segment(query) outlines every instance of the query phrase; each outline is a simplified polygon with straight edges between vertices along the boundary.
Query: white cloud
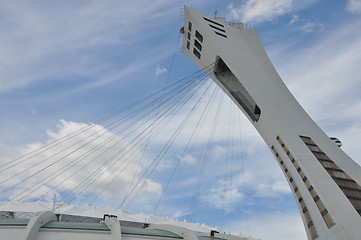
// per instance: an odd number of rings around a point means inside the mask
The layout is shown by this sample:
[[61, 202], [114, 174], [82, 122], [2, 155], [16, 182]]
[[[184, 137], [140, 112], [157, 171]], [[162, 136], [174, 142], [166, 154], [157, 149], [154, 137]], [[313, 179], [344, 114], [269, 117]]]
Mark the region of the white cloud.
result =
[[323, 28], [323, 24], [318, 23], [314, 22], [306, 21], [308, 22], [306, 22], [299, 27], [301, 30], [307, 33], [315, 32], [316, 30], [321, 29]]
[[305, 9], [312, 7], [312, 5], [316, 4], [316, 3], [321, 1], [319, 0], [293, 0], [292, 3], [292, 11], [297, 12], [302, 10]]
[[0, 146], [1, 158], [3, 159], [2, 162], [7, 162], [14, 158], [18, 155], [18, 151], [11, 146], [6, 144], [2, 142], [0, 142]]
[[259, 238], [263, 240], [271, 239], [284, 240], [303, 240], [307, 239], [307, 238], [300, 214], [298, 212], [286, 212], [281, 210], [273, 213], [267, 213], [255, 215], [249, 215], [249, 220], [235, 221], [231, 223], [231, 232], [235, 234], [239, 233], [240, 226], [249, 226], [249, 231], [252, 236]]
[[157, 66], [155, 70], [155, 76], [158, 76], [168, 72], [168, 71], [165, 67]]
[[[229, 181], [228, 181], [221, 180], [217, 182], [217, 186], [213, 187], [202, 196], [202, 200], [206, 202], [212, 206], [212, 207], [225, 210], [227, 212], [231, 212], [234, 208], [235, 205], [239, 203], [239, 201], [243, 198], [244, 194], [240, 191], [238, 183], [233, 185], [234, 186], [229, 186], [231, 185]], [[229, 206], [231, 202], [232, 206]]]
[[[17, 2], [7, 1], [1, 5], [0, 11], [8, 13], [1, 16], [3, 24], [0, 28], [3, 36], [0, 40], [0, 63], [2, 67], [0, 73], [3, 76], [0, 81], [0, 92], [6, 91], [51, 79], [70, 81], [75, 78], [77, 79], [86, 78], [85, 84], [104, 81], [104, 76], [117, 76], [117, 73], [113, 68], [116, 62], [118, 67], [124, 64], [120, 61], [132, 62], [138, 53], [129, 50], [134, 48], [141, 49], [139, 42], [150, 38], [151, 34], [156, 34], [152, 29], [155, 24], [161, 25], [165, 23], [164, 18], [169, 16], [173, 9], [168, 1], [162, 0], [154, 1], [147, 8], [143, 7], [148, 1], [134, 1], [125, 3], [117, 1], [101, 1], [95, 1], [69, 4], [69, 1], [63, 1], [56, 5], [48, 4], [31, 4], [26, 1]], [[157, 49], [143, 49], [142, 54], [142, 62], [154, 63], [155, 58], [159, 59], [168, 54], [162, 46], [163, 53]], [[108, 60], [104, 56], [122, 56], [119, 61]], [[144, 59], [148, 52], [151, 59]], [[112, 77], [112, 81], [121, 79]], [[158, 54], [149, 54], [154, 51]]]
[[317, 121], [333, 119], [333, 122], [342, 122], [346, 110], [350, 108], [357, 112], [354, 104], [355, 100], [359, 99], [356, 89], [359, 89], [359, 76], [361, 73], [357, 63], [361, 61], [361, 49], [359, 43], [361, 40], [360, 21], [356, 21], [351, 24], [343, 25], [339, 26], [327, 31], [323, 31], [317, 36], [317, 40], [305, 46], [300, 42], [287, 42], [273, 48], [268, 51], [278, 71], [289, 88], [309, 114]]
[[277, 197], [281, 195], [279, 194], [288, 194], [290, 193], [290, 189], [289, 186], [284, 179], [279, 179], [281, 180], [274, 179], [274, 180], [270, 182], [266, 181], [258, 183], [255, 189], [256, 189], [256, 196], [259, 196], [264, 198], [273, 197]]
[[293, 26], [307, 33], [316, 32], [314, 31], [320, 30], [323, 28], [323, 24], [317, 22], [313, 22], [307, 19], [302, 19], [297, 15], [292, 15], [291, 19], [288, 24], [288, 25]]
[[228, 7], [232, 18], [236, 19], [240, 19], [244, 22], [258, 23], [260, 22], [271, 21], [278, 17], [290, 12], [292, 9], [292, 4], [293, 0], [250, 0], [248, 1], [244, 1], [242, 5], [238, 8], [233, 6], [231, 3]]
[[292, 15], [290, 22], [287, 24], [292, 25], [294, 25], [298, 20], [299, 22], [299, 16], [297, 15]]
[[236, 21], [241, 21], [242, 17], [242, 10], [239, 6], [239, 8], [234, 6], [232, 2], [231, 4], [228, 5], [228, 10], [230, 11], [230, 15], [231, 19], [235, 20]]
[[188, 165], [193, 165], [197, 163], [198, 162], [196, 158], [190, 154], [188, 154], [186, 155], [182, 157], [183, 156], [178, 156], [179, 159], [180, 157], [181, 162], [182, 162]]
[[346, 10], [352, 13], [357, 14], [361, 13], [361, 0], [348, 0], [346, 8]]
[[[234, 206], [241, 204], [244, 200], [244, 195], [247, 194], [248, 204], [255, 205], [259, 204], [253, 199], [274, 199], [278, 198], [282, 199], [283, 196], [290, 195], [291, 191], [282, 173], [272, 155], [262, 142], [261, 138], [258, 146], [254, 146], [251, 148], [244, 148], [244, 153], [240, 155], [245, 155], [248, 157], [243, 157], [238, 155], [235, 157], [232, 169], [227, 170], [232, 172], [232, 181], [230, 177], [231, 172], [227, 172], [226, 179], [225, 179], [223, 167], [227, 164], [229, 169], [231, 164], [230, 162], [226, 163], [225, 160], [223, 163], [217, 162], [218, 166], [207, 170], [220, 179], [211, 187], [208, 182], [207, 190], [202, 198], [202, 200], [217, 209], [224, 209], [227, 211], [232, 211]], [[230, 202], [232, 202], [232, 206], [226, 205]], [[248, 145], [250, 143], [244, 143]]]
[[[267, 149], [262, 149], [257, 149], [258, 154], [253, 152], [253, 155], [260, 157], [256, 159], [253, 157], [247, 160], [246, 167], [244, 174], [242, 173], [234, 177], [234, 182], [239, 183], [238, 187], [242, 187], [243, 181], [247, 190], [252, 196], [264, 198], [275, 198], [292, 193], [286, 181], [286, 180], [273, 157], [268, 151]], [[263, 166], [267, 166], [266, 168]]]
[[225, 160], [225, 159], [227, 155], [227, 148], [224, 147], [219, 145], [217, 145], [212, 148], [212, 150], [211, 155], [216, 159], [218, 159]]
[[[138, 162], [136, 153], [142, 151], [138, 147], [115, 135], [99, 125], [91, 125], [80, 123], [60, 120], [56, 131], [47, 131], [48, 139], [45, 143], [50, 143], [57, 139], [68, 139], [48, 146], [43, 143], [34, 143], [15, 149], [4, 148], [9, 154], [13, 155], [15, 150], [20, 156], [33, 151], [30, 158], [21, 158], [25, 161], [14, 161], [8, 165], [0, 168], [3, 171], [1, 175], [2, 189], [12, 186], [16, 187], [7, 192], [7, 197], [11, 199], [17, 199], [25, 197], [23, 200], [35, 199], [48, 192], [44, 199], [51, 199], [54, 191], [63, 195], [71, 190], [75, 194], [80, 194], [78, 200], [91, 195], [87, 202], [92, 201], [96, 194], [100, 194], [100, 199], [118, 199], [118, 204], [128, 191], [128, 188], [118, 186], [129, 186], [133, 183], [140, 182], [134, 192], [138, 192], [138, 199], [144, 199], [145, 203], [150, 201], [149, 196], [160, 196], [162, 189], [161, 185], [147, 178], [141, 179], [141, 172], [149, 163], [146, 159], [142, 161], [142, 166], [137, 166]], [[0, 166], [7, 162], [9, 158], [2, 152], [0, 159]], [[66, 136], [80, 129], [88, 129], [76, 135], [70, 138]], [[87, 184], [78, 185], [88, 178]]]

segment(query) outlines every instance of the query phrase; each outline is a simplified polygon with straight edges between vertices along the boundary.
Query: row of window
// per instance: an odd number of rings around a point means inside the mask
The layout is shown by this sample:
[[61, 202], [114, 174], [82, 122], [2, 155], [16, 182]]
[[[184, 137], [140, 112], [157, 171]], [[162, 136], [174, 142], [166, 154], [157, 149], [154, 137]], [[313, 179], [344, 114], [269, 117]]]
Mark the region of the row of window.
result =
[[[314, 225], [310, 214], [309, 213], [305, 203], [297, 186], [286, 165], [273, 145], [272, 147], [271, 145], [271, 149], [273, 153], [278, 161], [287, 179], [292, 187], [292, 189], [294, 192], [298, 201], [299, 205], [302, 210], [304, 217], [305, 221], [307, 224], [309, 233], [312, 238], [312, 239], [316, 239], [318, 236], [318, 234]], [[304, 178], [307, 180], [306, 176]]]
[[[194, 45], [193, 49], [193, 53], [199, 60], [201, 57], [202, 45], [203, 41], [203, 37], [201, 33], [200, 33], [196, 29], [195, 34]], [[209, 26], [213, 28], [215, 33], [220, 36], [227, 38], [225, 34], [224, 25], [207, 18], [203, 18], [210, 23]], [[193, 26], [191, 22], [189, 20], [188, 25], [187, 40], [186, 47], [189, 51], [191, 47], [192, 37], [192, 30]]]
[[318, 160], [335, 182], [340, 188], [341, 190], [350, 201], [354, 207], [357, 212], [361, 215], [361, 186], [357, 183], [350, 177], [336, 164], [326, 155], [310, 137], [304, 136], [300, 136], [300, 137], [313, 154]]
[[[196, 29], [195, 34], [194, 45], [193, 50], [193, 54], [199, 59], [201, 58], [202, 44], [201, 44], [203, 41], [203, 37]], [[192, 24], [189, 20], [188, 24], [187, 41], [186, 47], [189, 51], [190, 50], [191, 44], [192, 28]]]
[[214, 32], [218, 35], [222, 37], [227, 38], [226, 33], [224, 29], [224, 25], [212, 20], [205, 17], [204, 16], [204, 20], [206, 20], [209, 24], [210, 27], [214, 29]]
[[299, 174], [300, 177], [303, 181], [308, 190], [324, 220], [324, 221], [329, 229], [330, 228], [334, 225], [334, 222], [328, 211], [325, 207], [323, 203], [320, 199], [318, 195], [308, 179], [305, 175], [301, 168], [295, 160], [293, 156], [292, 155], [279, 136], [277, 136], [277, 140], [280, 144], [287, 155], [288, 157], [291, 161]]

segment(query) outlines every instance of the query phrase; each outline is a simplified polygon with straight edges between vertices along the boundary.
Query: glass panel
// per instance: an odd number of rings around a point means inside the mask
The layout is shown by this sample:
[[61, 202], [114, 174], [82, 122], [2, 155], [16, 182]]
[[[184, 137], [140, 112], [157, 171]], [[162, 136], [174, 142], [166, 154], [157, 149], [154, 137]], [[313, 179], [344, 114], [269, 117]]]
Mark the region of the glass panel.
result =
[[200, 59], [201, 57], [201, 55], [199, 51], [195, 48], [193, 50], [194, 55], [198, 58]]
[[203, 37], [197, 30], [195, 36], [202, 44], [203, 40]]
[[202, 51], [202, 46], [196, 39], [194, 42], [195, 47], [200, 51]]

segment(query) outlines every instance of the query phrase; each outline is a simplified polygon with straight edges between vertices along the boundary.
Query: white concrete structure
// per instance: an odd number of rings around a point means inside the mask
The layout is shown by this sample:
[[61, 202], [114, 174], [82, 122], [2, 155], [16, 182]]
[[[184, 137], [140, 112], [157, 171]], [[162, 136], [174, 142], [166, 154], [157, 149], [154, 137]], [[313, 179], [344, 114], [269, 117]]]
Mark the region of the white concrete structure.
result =
[[157, 240], [223, 240], [257, 240], [257, 239], [240, 235], [236, 236], [220, 233], [208, 226], [204, 225], [178, 221], [163, 217], [140, 213], [134, 213], [117, 209], [88, 206], [67, 205], [62, 204], [53, 211], [52, 203], [48, 202], [0, 202], [0, 239], [15, 240], [93, 240], [142, 240], [146, 239]]
[[254, 29], [245, 29], [241, 23], [235, 24], [227, 24], [224, 18], [212, 18], [192, 9], [185, 7], [185, 16], [184, 35], [182, 51], [187, 56], [202, 69], [214, 65], [214, 70], [209, 76], [214, 80], [245, 114], [253, 124], [275, 156], [291, 188], [300, 210], [308, 238], [324, 240], [361, 239], [361, 167], [343, 152], [337, 144], [327, 136], [309, 116], [295, 99], [277, 73], [267, 55]]

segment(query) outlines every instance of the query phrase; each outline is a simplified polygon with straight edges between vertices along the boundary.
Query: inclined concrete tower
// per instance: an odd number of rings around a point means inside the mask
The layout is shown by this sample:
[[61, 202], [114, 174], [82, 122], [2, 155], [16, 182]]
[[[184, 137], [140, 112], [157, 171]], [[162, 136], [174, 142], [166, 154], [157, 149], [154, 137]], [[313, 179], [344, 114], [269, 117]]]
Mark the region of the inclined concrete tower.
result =
[[[226, 23], [225, 18], [212, 18], [185, 6], [184, 33], [182, 52], [202, 69], [214, 65], [214, 69], [210, 76], [245, 114], [255, 127], [273, 153], [289, 184], [297, 203], [309, 239], [330, 240], [361, 239], [361, 167], [340, 149], [340, 142], [336, 139], [330, 139], [309, 116], [292, 95], [274, 68], [265, 51], [254, 29], [244, 29], [242, 23]], [[287, 221], [283, 226], [287, 228]]]

